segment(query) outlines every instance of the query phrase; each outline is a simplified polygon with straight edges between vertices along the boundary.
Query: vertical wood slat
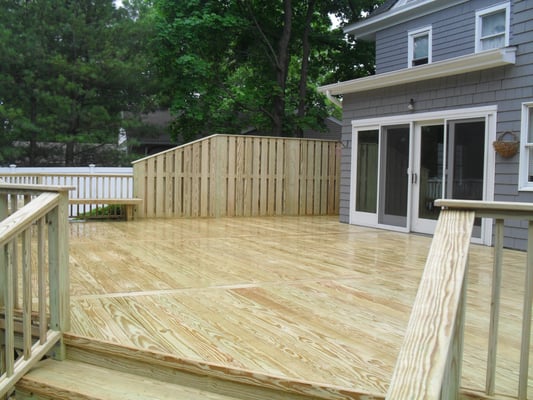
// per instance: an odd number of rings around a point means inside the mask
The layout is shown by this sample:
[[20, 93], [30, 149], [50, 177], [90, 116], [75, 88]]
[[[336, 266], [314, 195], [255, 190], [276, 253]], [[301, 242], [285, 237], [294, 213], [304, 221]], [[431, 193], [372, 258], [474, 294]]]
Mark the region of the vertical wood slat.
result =
[[334, 214], [338, 213], [338, 183], [337, 179], [338, 165], [335, 142], [330, 141], [244, 136], [214, 135], [138, 161], [134, 163], [135, 197], [143, 197], [142, 211], [138, 212], [138, 217], [201, 216], [236, 216]]
[[528, 221], [528, 234], [527, 257], [524, 298], [523, 311], [521, 343], [521, 350], [519, 374], [518, 400], [527, 400], [529, 367], [529, 352], [531, 340], [531, 321], [532, 313], [533, 291], [533, 221]]
[[495, 390], [496, 362], [498, 337], [500, 303], [500, 292], [502, 276], [502, 263], [503, 251], [504, 229], [504, 219], [495, 219], [494, 246], [494, 253], [492, 283], [491, 304], [491, 314], [489, 332], [487, 361], [486, 382], [486, 394], [490, 396], [494, 396]]
[[165, 201], [166, 197], [164, 191], [166, 185], [165, 178], [166, 173], [165, 169], [166, 165], [166, 158], [163, 154], [163, 156], [158, 158], [155, 167], [154, 187], [155, 193], [154, 205], [155, 205], [155, 215], [166, 216], [166, 212]]
[[37, 262], [38, 284], [38, 302], [39, 324], [39, 341], [42, 346], [47, 341], [47, 333], [48, 323], [46, 313], [46, 292], [45, 269], [45, 230], [46, 220], [44, 216], [37, 222]]
[[210, 177], [209, 168], [211, 152], [212, 141], [206, 141], [202, 143], [200, 161], [200, 195], [199, 202], [200, 200], [199, 215], [202, 216], [208, 216], [210, 213], [210, 207], [212, 207], [209, 200], [210, 198], [209, 185]]
[[261, 151], [261, 138], [254, 138], [253, 143], [252, 161], [251, 186], [251, 211], [250, 215], [255, 216], [260, 215], [260, 190], [261, 178], [260, 180], [261, 172], [261, 159], [263, 155]]
[[23, 284], [22, 289], [23, 330], [23, 356], [26, 361], [31, 357], [32, 340], [32, 334], [31, 330], [32, 322], [32, 277], [31, 254], [31, 228], [27, 228], [22, 235], [22, 280]]
[[15, 349], [14, 338], [14, 313], [15, 303], [13, 285], [9, 283], [13, 282], [14, 277], [17, 273], [16, 268], [16, 264], [13, 259], [12, 251], [13, 247], [16, 247], [16, 237], [6, 246], [7, 252], [7, 261], [5, 277], [5, 296], [4, 300], [5, 308], [5, 372], [8, 377], [12, 376], [14, 372], [14, 353]]
[[174, 204], [174, 180], [175, 176], [174, 161], [175, 157], [173, 152], [168, 152], [164, 154], [166, 170], [165, 171], [165, 185], [164, 192], [161, 194], [164, 198], [165, 208], [164, 213], [165, 217], [169, 217], [173, 216]]
[[300, 184], [301, 181], [300, 176], [300, 171], [299, 160], [301, 155], [300, 152], [300, 143], [297, 141], [286, 141], [286, 146], [284, 176], [285, 181], [283, 189], [285, 194], [284, 203], [284, 209], [283, 214], [290, 215], [298, 215], [299, 210]]
[[228, 156], [227, 179], [227, 216], [236, 216], [236, 201], [235, 197], [236, 189], [235, 191], [236, 179], [236, 169], [237, 165], [236, 154], [236, 137], [230, 136], [228, 139]]
[[242, 175], [243, 177], [243, 216], [251, 216], [252, 210], [252, 194], [253, 166], [253, 141], [245, 138], [243, 141], [244, 143], [244, 159]]

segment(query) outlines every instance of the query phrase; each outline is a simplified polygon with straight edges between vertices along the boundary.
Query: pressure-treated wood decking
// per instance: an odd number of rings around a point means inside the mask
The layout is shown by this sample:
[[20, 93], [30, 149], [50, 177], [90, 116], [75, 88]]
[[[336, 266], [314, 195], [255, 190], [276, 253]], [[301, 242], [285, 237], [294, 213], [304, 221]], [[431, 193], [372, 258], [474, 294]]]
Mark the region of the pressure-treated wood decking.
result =
[[[248, 218], [157, 220], [105, 223], [71, 223], [70, 261], [71, 277], [72, 333], [127, 345], [169, 353], [175, 356], [304, 381], [316, 382], [383, 396], [387, 390], [425, 262], [431, 238], [339, 224], [336, 217], [269, 217]], [[492, 248], [472, 246], [471, 253], [462, 386], [475, 391], [484, 386], [490, 306]], [[502, 295], [502, 304], [496, 387], [497, 394], [514, 394], [517, 387], [525, 253], [505, 250]], [[530, 377], [529, 391], [533, 394], [533, 377]]]

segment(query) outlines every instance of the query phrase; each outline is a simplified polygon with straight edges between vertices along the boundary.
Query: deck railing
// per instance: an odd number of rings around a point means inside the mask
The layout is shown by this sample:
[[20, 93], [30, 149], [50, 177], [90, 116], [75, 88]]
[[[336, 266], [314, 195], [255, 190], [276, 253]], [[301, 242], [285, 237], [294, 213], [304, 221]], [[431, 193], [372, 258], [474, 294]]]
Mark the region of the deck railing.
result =
[[339, 162], [340, 143], [335, 141], [247, 136], [214, 135], [134, 162], [134, 197], [143, 198], [143, 206], [138, 208], [138, 217], [196, 217], [290, 215], [322, 215], [338, 213], [340, 173]]
[[[106, 199], [116, 200], [111, 204], [118, 204], [117, 200], [124, 199], [131, 199], [133, 195], [133, 173], [85, 172], [19, 172], [15, 169], [6, 173], [0, 173], [0, 182], [11, 184], [22, 184], [31, 185], [35, 184], [53, 186], [67, 186], [71, 188], [69, 194], [69, 217], [79, 217], [92, 213], [94, 218], [99, 216], [96, 210], [106, 204], [99, 200]], [[120, 217], [120, 208], [111, 207], [107, 207], [103, 216], [108, 217]], [[92, 202], [86, 201], [87, 199], [99, 201]]]
[[68, 330], [70, 321], [68, 267], [68, 189], [57, 187], [0, 184], [0, 321], [3, 334], [0, 341], [0, 398], [9, 393], [16, 382], [45, 355], [53, 350], [54, 356], [59, 359], [64, 358], [64, 350], [61, 343], [62, 332]]
[[528, 222], [528, 241], [522, 323], [519, 376], [516, 397], [520, 400], [527, 400], [531, 329], [531, 313], [533, 294], [533, 204], [524, 203], [486, 202], [455, 200], [437, 200], [435, 204], [443, 208], [440, 215], [416, 298], [388, 393], [386, 398], [393, 400], [430, 399], [457, 399], [459, 394], [463, 346], [463, 331], [466, 300], [466, 278], [468, 252], [474, 217], [492, 218], [495, 222], [495, 235], [492, 290], [485, 390], [485, 396], [493, 396], [495, 391], [497, 347], [500, 305], [500, 294], [503, 259], [504, 219], [520, 219]]

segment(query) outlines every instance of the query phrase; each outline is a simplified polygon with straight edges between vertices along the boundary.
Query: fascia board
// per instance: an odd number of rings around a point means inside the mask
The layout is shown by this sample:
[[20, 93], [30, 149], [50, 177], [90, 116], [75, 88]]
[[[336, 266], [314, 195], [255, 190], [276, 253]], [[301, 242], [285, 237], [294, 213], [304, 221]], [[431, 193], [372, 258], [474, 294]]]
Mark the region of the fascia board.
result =
[[318, 88], [319, 92], [331, 95], [339, 95], [359, 92], [394, 86], [432, 79], [450, 76], [487, 69], [494, 68], [515, 63], [516, 57], [516, 47], [507, 47], [509, 48], [497, 49], [483, 52], [454, 58], [420, 66], [370, 76], [323, 86]]

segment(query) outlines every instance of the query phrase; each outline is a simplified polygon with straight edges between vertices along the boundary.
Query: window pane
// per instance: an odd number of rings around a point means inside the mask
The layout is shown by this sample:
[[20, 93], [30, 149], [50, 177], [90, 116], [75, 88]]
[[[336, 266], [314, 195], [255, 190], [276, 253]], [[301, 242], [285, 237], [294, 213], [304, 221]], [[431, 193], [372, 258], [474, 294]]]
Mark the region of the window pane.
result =
[[481, 37], [484, 38], [488, 36], [496, 35], [500, 34], [505, 33], [505, 10], [500, 12], [496, 13], [482, 17], [482, 24]]
[[528, 182], [533, 182], [533, 148], [529, 147], [527, 148], [528, 154], [528, 161], [529, 159], [528, 166]]
[[361, 131], [358, 133], [357, 162], [357, 182], [356, 205], [356, 211], [375, 213], [377, 205], [377, 182], [378, 160], [378, 130], [373, 130], [369, 131]]
[[414, 50], [413, 59], [415, 60], [424, 58], [428, 58], [429, 50], [428, 52], [429, 42], [429, 38], [427, 34], [426, 35], [415, 37], [413, 42], [414, 46], [413, 45]]
[[502, 36], [491, 37], [491, 38], [481, 40], [481, 49], [484, 50], [494, 49], [498, 48], [505, 47], [505, 38], [502, 34]]

